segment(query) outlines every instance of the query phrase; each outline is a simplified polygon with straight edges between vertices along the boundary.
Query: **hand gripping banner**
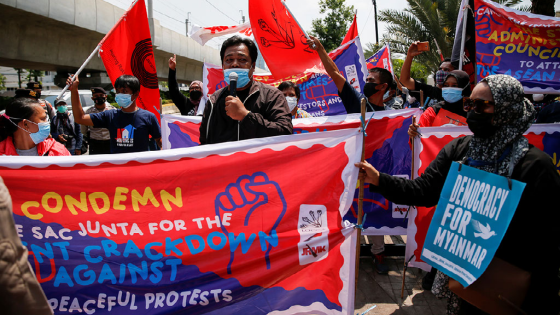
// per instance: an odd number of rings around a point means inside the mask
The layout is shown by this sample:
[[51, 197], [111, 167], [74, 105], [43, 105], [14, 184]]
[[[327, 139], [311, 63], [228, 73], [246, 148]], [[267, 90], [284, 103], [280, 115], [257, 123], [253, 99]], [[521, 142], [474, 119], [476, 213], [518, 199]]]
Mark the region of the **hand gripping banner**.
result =
[[[473, 134], [467, 127], [425, 127], [421, 129], [422, 137], [415, 137], [414, 178], [420, 176], [428, 166], [436, 157], [443, 147], [454, 139]], [[408, 261], [411, 257], [410, 266], [420, 268], [429, 272], [432, 267], [420, 259], [426, 237], [435, 209], [435, 207], [418, 207], [410, 211], [409, 215], [407, 235], [407, 244], [405, 258]], [[529, 143], [551, 156], [553, 162], [558, 168], [560, 174], [560, 125], [556, 124], [533, 124], [524, 135], [529, 141]]]
[[[350, 206], [359, 170], [352, 164], [359, 162], [362, 149], [362, 134], [355, 128], [329, 132], [284, 136], [174, 150], [100, 156], [25, 158], [0, 157], [0, 173], [10, 191], [17, 229], [30, 253], [30, 261], [55, 313], [116, 314], [309, 314], [352, 314], [354, 300], [355, 228], [342, 226], [342, 216]], [[320, 167], [309, 168], [305, 162], [323, 161]], [[37, 182], [50, 184], [29, 186], [29, 177]]]
[[[365, 115], [372, 118], [368, 123], [366, 131], [368, 135], [365, 140], [366, 159], [381, 172], [410, 178], [411, 172], [411, 150], [408, 143], [407, 127], [411, 124], [413, 115], [420, 116], [420, 109], [406, 109], [400, 110], [377, 112], [372, 117], [370, 112]], [[406, 234], [408, 206], [394, 204], [379, 194], [370, 192], [366, 188], [364, 200], [364, 211], [367, 215], [363, 225], [365, 230], [361, 233], [365, 235], [401, 235]], [[194, 117], [174, 115], [162, 115], [162, 136], [164, 149], [171, 149], [198, 145], [199, 129], [201, 117]], [[294, 133], [301, 134], [328, 131], [349, 128], [358, 128], [361, 123], [358, 114], [299, 119], [293, 119], [293, 127]], [[354, 200], [344, 219], [354, 223], [357, 223], [357, 213], [358, 189], [356, 189]], [[317, 161], [308, 160], [303, 163], [310, 168], [317, 168]], [[304, 181], [297, 185], [305, 185]]]

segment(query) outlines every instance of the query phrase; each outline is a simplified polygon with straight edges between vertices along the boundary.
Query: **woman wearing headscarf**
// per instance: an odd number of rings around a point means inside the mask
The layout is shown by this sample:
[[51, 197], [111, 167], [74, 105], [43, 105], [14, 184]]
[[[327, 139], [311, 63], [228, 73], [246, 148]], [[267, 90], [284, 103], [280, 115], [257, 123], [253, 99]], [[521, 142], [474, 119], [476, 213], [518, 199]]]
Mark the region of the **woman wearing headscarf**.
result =
[[4, 114], [0, 115], [0, 155], [23, 156], [71, 156], [65, 146], [50, 138], [50, 123], [46, 112], [37, 100], [28, 98], [16, 98], [7, 106]]
[[[560, 264], [558, 223], [560, 218], [556, 194], [560, 191], [560, 176], [550, 157], [539, 149], [529, 144], [523, 133], [531, 126], [535, 113], [532, 104], [524, 98], [522, 85], [515, 78], [505, 75], [492, 75], [479, 82], [465, 103], [468, 126], [474, 135], [459, 138], [452, 141], [443, 148], [421, 176], [413, 180], [409, 180], [380, 173], [367, 162], [355, 164], [363, 170], [360, 176], [367, 183], [371, 183], [370, 190], [381, 194], [394, 203], [430, 207], [437, 204], [452, 161], [459, 161], [481, 170], [514, 179], [526, 184], [515, 213], [495, 256], [531, 274], [529, 289], [521, 308], [528, 314], [559, 314], [559, 290], [558, 275]], [[447, 287], [447, 278], [439, 271], [432, 290], [440, 297], [448, 297], [448, 314], [465, 313], [464, 309], [469, 309], [466, 314], [484, 314], [449, 291]], [[539, 235], [539, 240], [532, 239], [532, 235]]]
[[200, 81], [194, 81], [190, 83], [189, 90], [189, 96], [188, 98], [180, 92], [178, 84], [176, 78], [176, 55], [175, 55], [169, 59], [169, 71], [168, 78], [169, 90], [171, 98], [175, 105], [180, 111], [181, 115], [192, 116], [197, 116], [198, 111], [202, 117], [202, 110], [203, 109], [199, 110], [199, 106], [202, 98], [202, 91], [203, 83]]
[[445, 78], [442, 90], [442, 96], [444, 100], [435, 104], [424, 111], [417, 124], [415, 121], [416, 117], [413, 117], [413, 123], [409, 126], [408, 135], [412, 138], [418, 135], [417, 130], [418, 127], [425, 127], [440, 126], [447, 123], [451, 123], [457, 125], [465, 125], [465, 121], [466, 113], [463, 109], [463, 97], [469, 97], [471, 92], [469, 76], [466, 72], [459, 70], [452, 70]]

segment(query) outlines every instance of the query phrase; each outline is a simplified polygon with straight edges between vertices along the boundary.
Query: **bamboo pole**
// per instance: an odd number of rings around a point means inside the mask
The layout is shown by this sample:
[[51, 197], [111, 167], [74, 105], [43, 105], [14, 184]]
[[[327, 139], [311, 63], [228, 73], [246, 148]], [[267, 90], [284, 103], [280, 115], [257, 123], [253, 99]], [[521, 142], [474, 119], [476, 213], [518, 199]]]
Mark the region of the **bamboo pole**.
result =
[[[360, 227], [362, 224], [363, 209], [364, 189], [364, 182], [360, 180], [359, 187], [358, 212], [357, 223]], [[356, 252], [356, 257], [355, 280], [355, 287], [357, 290], [359, 272], [360, 250], [361, 246], [360, 242], [361, 238], [361, 229], [358, 229], [357, 233]], [[361, 102], [361, 113], [362, 121], [364, 122], [363, 131], [365, 133], [366, 99], [362, 97]], [[362, 142], [362, 149], [361, 162], [365, 162], [365, 135], [364, 136]]]

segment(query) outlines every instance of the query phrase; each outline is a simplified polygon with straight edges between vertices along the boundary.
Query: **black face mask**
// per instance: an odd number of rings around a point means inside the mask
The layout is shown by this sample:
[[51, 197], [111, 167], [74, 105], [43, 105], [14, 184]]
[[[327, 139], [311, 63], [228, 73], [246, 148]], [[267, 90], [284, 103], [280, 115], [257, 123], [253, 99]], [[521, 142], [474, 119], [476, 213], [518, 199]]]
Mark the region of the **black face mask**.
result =
[[41, 96], [41, 92], [39, 91], [40, 92], [36, 92], [36, 97], [38, 100]]
[[364, 86], [364, 95], [368, 98], [375, 94], [376, 93], [380, 91], [376, 89], [376, 87], [381, 84], [367, 82]]
[[482, 138], [486, 139], [494, 135], [497, 130], [496, 126], [492, 125], [492, 121], [494, 114], [492, 113], [476, 113], [473, 109], [467, 113], [467, 123], [469, 128], [473, 133], [475, 137]]
[[101, 105], [105, 104], [106, 100], [106, 98], [102, 97], [97, 97], [99, 98], [95, 98], [94, 101], [96, 105]]
[[190, 92], [190, 98], [194, 100], [199, 100], [201, 98], [202, 94], [202, 92], [197, 90], [194, 90]]

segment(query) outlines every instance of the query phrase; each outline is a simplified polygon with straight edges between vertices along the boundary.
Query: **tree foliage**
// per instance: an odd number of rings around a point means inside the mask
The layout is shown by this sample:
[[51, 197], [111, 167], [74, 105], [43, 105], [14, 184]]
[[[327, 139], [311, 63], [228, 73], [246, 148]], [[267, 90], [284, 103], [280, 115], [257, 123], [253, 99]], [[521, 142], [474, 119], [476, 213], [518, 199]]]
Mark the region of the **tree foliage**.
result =
[[44, 72], [39, 70], [37, 70], [27, 69], [28, 74], [26, 77], [27, 81], [31, 81], [40, 82], [40, 78], [44, 76]]
[[370, 57], [378, 51], [384, 46], [384, 43], [377, 43], [369, 42], [371, 43], [367, 43], [365, 48], [364, 51], [364, 55], [366, 59]]
[[6, 89], [6, 79], [7, 79], [4, 75], [0, 74], [0, 91], [2, 91]]
[[[419, 79], [423, 79], [425, 83], [427, 79], [431, 72], [426, 66], [415, 60], [413, 60], [411, 67], [411, 72], [410, 74], [412, 78]], [[397, 59], [392, 59], [392, 63], [394, 72], [397, 76], [400, 76], [400, 74], [404, 61], [405, 60]]]
[[314, 19], [312, 22], [312, 29], [310, 34], [318, 38], [327, 51], [331, 51], [339, 47], [347, 32], [348, 28], [353, 20], [354, 12], [354, 6], [348, 6], [345, 4], [345, 0], [320, 0], [319, 5], [321, 14], [326, 14], [325, 18]]
[[21, 78], [22, 70], [24, 69], [18, 68], [14, 68], [14, 70], [16, 70], [18, 74], [18, 87], [21, 88], [22, 88], [22, 82]]

